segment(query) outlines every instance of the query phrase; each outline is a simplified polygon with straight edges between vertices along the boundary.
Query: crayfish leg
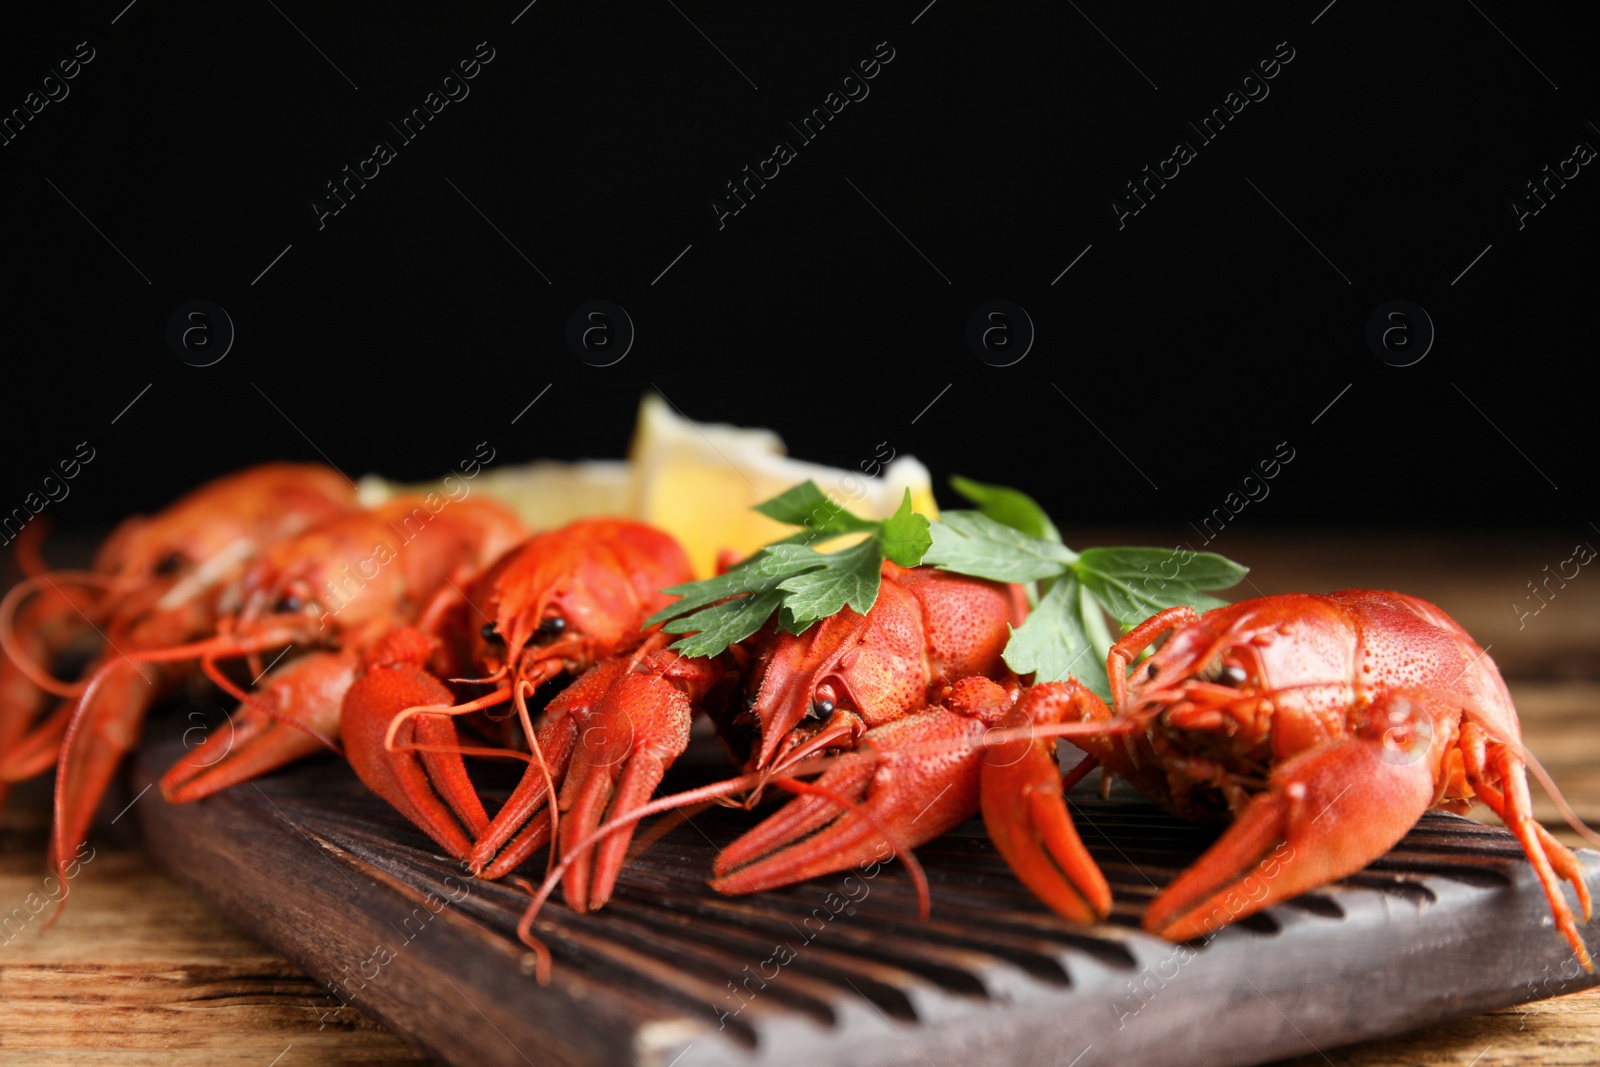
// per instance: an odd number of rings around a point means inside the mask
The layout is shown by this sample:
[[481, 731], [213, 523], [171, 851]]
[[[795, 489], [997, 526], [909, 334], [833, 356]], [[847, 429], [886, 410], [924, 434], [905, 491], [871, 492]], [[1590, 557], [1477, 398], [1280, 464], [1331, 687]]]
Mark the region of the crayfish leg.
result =
[[1490, 738], [1480, 725], [1469, 721], [1462, 725], [1461, 742], [1467, 779], [1474, 790], [1515, 835], [1538, 876], [1558, 928], [1587, 972], [1594, 973], [1593, 960], [1578, 930], [1576, 920], [1560, 886], [1563, 878], [1574, 886], [1586, 924], [1592, 916], [1591, 899], [1576, 856], [1533, 819], [1531, 798], [1526, 781], [1525, 764], [1514, 747]]

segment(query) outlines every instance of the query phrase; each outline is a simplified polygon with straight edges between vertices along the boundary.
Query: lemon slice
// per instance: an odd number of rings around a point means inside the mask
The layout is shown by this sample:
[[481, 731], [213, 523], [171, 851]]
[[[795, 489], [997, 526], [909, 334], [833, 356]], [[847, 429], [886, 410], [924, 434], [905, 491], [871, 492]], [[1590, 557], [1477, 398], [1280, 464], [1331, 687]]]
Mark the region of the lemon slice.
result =
[[[631, 451], [635, 477], [634, 515], [675, 535], [684, 546], [699, 577], [715, 574], [717, 555], [725, 549], [741, 557], [764, 545], [797, 532], [751, 508], [809, 478], [834, 502], [865, 518], [884, 518], [894, 513], [909, 488], [914, 509], [933, 518], [937, 515], [928, 469], [913, 457], [896, 457], [884, 468], [881, 478], [786, 457], [781, 440], [769, 430], [747, 430], [719, 424], [700, 424], [681, 416], [658, 394], [644, 398]], [[858, 541], [859, 537], [834, 540], [818, 547], [829, 552]]]

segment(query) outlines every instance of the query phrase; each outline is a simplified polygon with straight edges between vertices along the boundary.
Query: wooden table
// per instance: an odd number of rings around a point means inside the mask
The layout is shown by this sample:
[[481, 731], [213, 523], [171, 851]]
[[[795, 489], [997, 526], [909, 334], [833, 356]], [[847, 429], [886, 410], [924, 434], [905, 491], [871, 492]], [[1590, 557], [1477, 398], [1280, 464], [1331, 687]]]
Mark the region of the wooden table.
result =
[[[37, 782], [14, 796], [0, 824], [0, 923], [18, 907], [29, 921], [0, 927], [0, 1058], [8, 1067], [37, 1064], [109, 1065], [178, 1064], [277, 1067], [317, 1064], [392, 1064], [425, 1062], [391, 1033], [348, 1008], [323, 1018], [336, 1005], [325, 990], [148, 865], [135, 845], [98, 831], [93, 858], [74, 883], [70, 908], [47, 930], [48, 908], [31, 915], [47, 891], [42, 859], [50, 793]], [[1398, 588], [1438, 602], [1483, 643], [1508, 677], [1526, 738], [1586, 821], [1600, 826], [1600, 577], [1583, 570], [1563, 587], [1555, 578], [1542, 587], [1544, 607], [1528, 591], [1569, 558], [1583, 530], [1540, 537], [1300, 536], [1224, 540], [1211, 547], [1252, 564], [1251, 584], [1235, 595], [1362, 586]], [[1396, 1064], [1574, 1064], [1591, 1062], [1600, 1039], [1600, 990], [1436, 1025], [1390, 1040], [1308, 1052], [1293, 1067]], [[1069, 544], [1165, 543], [1173, 532], [1067, 532]], [[1568, 844], [1580, 844], [1576, 835], [1557, 827], [1554, 806], [1536, 789], [1536, 814]]]

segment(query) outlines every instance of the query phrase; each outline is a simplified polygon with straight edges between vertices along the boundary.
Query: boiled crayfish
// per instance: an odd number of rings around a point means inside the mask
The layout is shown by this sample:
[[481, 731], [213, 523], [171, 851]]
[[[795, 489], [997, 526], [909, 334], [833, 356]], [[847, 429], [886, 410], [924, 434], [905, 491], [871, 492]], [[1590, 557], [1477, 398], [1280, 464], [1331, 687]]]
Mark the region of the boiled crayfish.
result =
[[[162, 690], [146, 682], [146, 670], [159, 671], [163, 688], [184, 678], [183, 665], [198, 662], [208, 678], [240, 700], [224, 755], [200, 762], [180, 761], [161, 779], [162, 794], [173, 803], [195, 800], [328, 747], [336, 750], [340, 705], [364, 652], [401, 624], [427, 612], [454, 579], [464, 580], [523, 536], [522, 524], [500, 504], [466, 499], [435, 515], [418, 501], [403, 498], [377, 508], [340, 514], [264, 546], [236, 580], [220, 585], [218, 594], [198, 602], [214, 634], [195, 640], [198, 617], [174, 628], [171, 613], [157, 617], [162, 623], [91, 674], [72, 713], [59, 758], [52, 850], [54, 857], [71, 856], [87, 834], [90, 819], [113, 772], [138, 738], [141, 719]], [[255, 657], [275, 649], [283, 650], [265, 669], [254, 665], [256, 692], [245, 692], [219, 671], [218, 660]], [[341, 579], [366, 563], [371, 572], [359, 589], [346, 585], [338, 607], [326, 604]], [[410, 528], [413, 541], [403, 543], [401, 533]], [[279, 664], [290, 650], [301, 654]]]
[[[197, 489], [153, 517], [133, 517], [120, 524], [97, 553], [92, 571], [37, 572], [14, 587], [0, 604], [0, 642], [8, 655], [0, 666], [0, 780], [23, 780], [57, 766], [55, 831], [52, 836], [53, 865], [59, 868], [71, 859], [123, 755], [134, 745], [144, 711], [182, 677], [164, 665], [145, 667], [133, 661], [142, 651], [195, 640], [214, 628], [220, 615], [219, 601], [259, 555], [275, 543], [349, 512], [354, 506], [354, 487], [335, 470], [317, 465], [279, 463], [250, 468]], [[56, 654], [90, 632], [104, 642], [82, 679], [67, 684], [49, 673]], [[46, 714], [50, 695], [69, 698]], [[74, 596], [61, 586], [87, 588], [89, 597]], [[22, 606], [35, 591], [41, 598]]]
[[[592, 830], [611, 804], [619, 813], [649, 794], [688, 739], [688, 714], [672, 703], [673, 682], [687, 682], [686, 671], [673, 671], [674, 652], [649, 659], [660, 643], [647, 644], [643, 621], [669, 600], [659, 590], [692, 578], [689, 560], [674, 538], [643, 524], [619, 519], [591, 519], [533, 536], [494, 561], [433, 627], [412, 630], [381, 647], [343, 701], [341, 719], [349, 759], [363, 781], [474, 872], [493, 877], [507, 873], [550, 840], [555, 827], [545, 799], [564, 784], [563, 807], [584, 796], [577, 822]], [[534, 751], [521, 783], [491, 823], [472, 784], [449, 760], [460, 750], [451, 716], [474, 714], [510, 702]], [[609, 692], [619, 673], [642, 674], [652, 671], [664, 689], [642, 703]], [[526, 699], [546, 681], [584, 675], [547, 707], [543, 726], [536, 729]], [[464, 682], [493, 685], [491, 692], [459, 703], [440, 678], [465, 675]], [[633, 719], [634, 714], [682, 718], [681, 744], [671, 728]]]
[[[1079, 922], [1106, 917], [1110, 907], [1104, 879], [1070, 829], [1054, 760], [1054, 736], [1067, 736], [1097, 761], [1182, 818], [1233, 820], [1219, 840], [1148, 905], [1143, 928], [1173, 941], [1192, 938], [1364, 868], [1397, 843], [1429, 807], [1462, 812], [1480, 799], [1512, 830], [1538, 875], [1559, 929], [1586, 970], [1594, 968], [1560, 883], [1571, 880], [1586, 922], [1592, 910], [1577, 857], [1533, 820], [1517, 715], [1497, 667], [1465, 631], [1434, 604], [1396, 592], [1347, 590], [1326, 595], [1292, 594], [1253, 599], [1199, 614], [1189, 607], [1170, 608], [1137, 625], [1112, 647], [1107, 659], [1112, 709], [1076, 680], [1037, 686], [1006, 722], [1018, 732], [986, 754], [985, 819], [1022, 800], [1037, 813], [1035, 833], [994, 835], [997, 844], [1021, 879], [1061, 915]], [[1145, 660], [1139, 655], [1165, 634], [1167, 640]]]
[[[169, 801], [187, 803], [327, 748], [336, 750], [342, 701], [364, 656], [398, 627], [442, 610], [457, 582], [466, 581], [526, 534], [521, 522], [503, 506], [484, 500], [460, 500], [431, 512], [420, 498], [400, 497], [378, 507], [342, 515], [270, 546], [223, 599], [216, 635], [188, 644], [131, 653], [133, 663], [198, 663], [218, 687], [241, 701], [232, 719], [226, 754], [201, 762], [182, 761], [161, 778], [160, 789]], [[259, 656], [276, 649], [283, 650], [265, 670], [255, 665], [252, 691], [246, 693], [218, 670], [218, 661]]]
[[[0, 722], [0, 781], [19, 781], [53, 766], [75, 705], [65, 703], [49, 713], [50, 696], [78, 700], [98, 666], [121, 660], [121, 652], [200, 637], [212, 623], [215, 597], [268, 545], [355, 508], [355, 487], [333, 469], [316, 465], [274, 463], [231, 474], [196, 489], [157, 514], [124, 519], [100, 547], [90, 571], [47, 571], [37, 560], [0, 603]], [[51, 674], [56, 658], [84, 638], [98, 638], [97, 658], [81, 680], [65, 683]], [[139, 685], [149, 687], [149, 678], [137, 677]]]

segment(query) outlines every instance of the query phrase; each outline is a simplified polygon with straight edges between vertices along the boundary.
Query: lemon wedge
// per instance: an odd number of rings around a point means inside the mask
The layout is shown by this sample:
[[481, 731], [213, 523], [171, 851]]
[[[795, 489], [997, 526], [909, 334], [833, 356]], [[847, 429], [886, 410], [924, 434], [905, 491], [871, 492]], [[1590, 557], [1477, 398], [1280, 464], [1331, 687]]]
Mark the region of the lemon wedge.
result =
[[[635, 474], [634, 516], [674, 534], [683, 544], [699, 577], [715, 574], [717, 555], [725, 549], [741, 557], [797, 531], [751, 509], [808, 478], [835, 502], [865, 518], [885, 518], [894, 513], [909, 488], [914, 509], [932, 518], [938, 515], [926, 466], [910, 456], [893, 458], [879, 477], [793, 459], [785, 455], [781, 440], [770, 431], [697, 423], [680, 415], [657, 393], [644, 397], [630, 454]], [[837, 539], [819, 547], [825, 551], [837, 550], [861, 539], [857, 537]]]

